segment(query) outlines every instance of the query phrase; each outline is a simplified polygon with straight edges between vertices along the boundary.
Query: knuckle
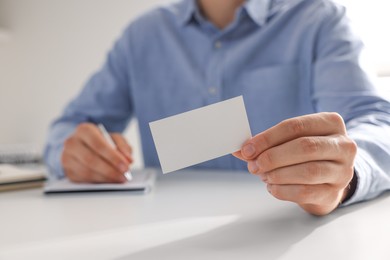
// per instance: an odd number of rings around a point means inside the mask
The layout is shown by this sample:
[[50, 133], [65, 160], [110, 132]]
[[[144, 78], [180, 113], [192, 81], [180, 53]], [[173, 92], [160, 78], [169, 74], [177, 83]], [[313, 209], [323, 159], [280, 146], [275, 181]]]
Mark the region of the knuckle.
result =
[[320, 163], [317, 163], [314, 162], [306, 164], [305, 169], [305, 171], [306, 175], [311, 177], [312, 178], [317, 180], [322, 178], [322, 173], [323, 175], [322, 168], [322, 167]]
[[357, 153], [357, 149], [358, 149], [357, 145], [353, 140], [348, 138], [347, 147], [347, 149], [348, 153], [354, 157], [355, 157], [355, 156]]
[[302, 149], [302, 151], [306, 154], [313, 154], [319, 151], [319, 143], [317, 139], [312, 137], [303, 137], [305, 138], [300, 138], [300, 145]]
[[276, 184], [280, 182], [280, 179], [279, 174], [275, 173], [277, 172], [272, 171], [267, 174], [267, 179], [269, 183], [271, 183]]
[[303, 119], [297, 118], [293, 118], [295, 119], [291, 119], [284, 121], [287, 126], [288, 131], [293, 135], [295, 136], [299, 135], [307, 129], [306, 123], [305, 123]]
[[98, 151], [106, 151], [107, 149], [106, 145], [103, 143], [98, 141], [94, 141], [93, 144], [93, 148], [97, 150]]
[[131, 150], [130, 146], [126, 143], [119, 143], [118, 148], [120, 149], [118, 150], [131, 152]]
[[344, 166], [340, 168], [339, 169], [336, 174], [337, 174], [337, 178], [332, 181], [332, 183], [329, 183], [329, 185], [338, 191], [347, 187], [351, 180], [352, 180], [354, 172], [354, 167], [352, 166]]
[[75, 143], [75, 139], [72, 137], [70, 137], [64, 141], [64, 149], [66, 150], [72, 147]]
[[[358, 148], [357, 144], [351, 139], [350, 138], [346, 136], [342, 136], [341, 140], [339, 143], [344, 155], [347, 157], [345, 158], [353, 158], [356, 156]], [[351, 160], [351, 163], [353, 163], [353, 160]]]
[[271, 147], [271, 143], [268, 135], [264, 134], [260, 134], [258, 135], [254, 138], [255, 142], [255, 145], [257, 145], [261, 147], [259, 148], [266, 147], [264, 148]]
[[264, 151], [258, 158], [258, 160], [259, 164], [264, 171], [267, 171], [273, 167], [274, 161], [273, 155], [268, 151]]
[[110, 159], [110, 161], [112, 161], [115, 165], [119, 165], [119, 164], [123, 163], [123, 161], [121, 157], [116, 153], [114, 152], [115, 153], [111, 153], [107, 155]]
[[92, 126], [92, 124], [90, 123], [82, 123], [78, 125], [76, 129], [76, 132], [86, 132], [90, 131], [90, 130]]
[[342, 185], [345, 186], [349, 184], [353, 177], [354, 173], [354, 167], [352, 166], [348, 167], [347, 166], [344, 172], [343, 170], [343, 178], [341, 178], [342, 180]]
[[344, 121], [342, 117], [339, 113], [333, 112], [329, 113], [327, 115], [329, 121], [334, 123], [336, 125], [344, 125]]
[[341, 115], [335, 112], [331, 112], [333, 113], [328, 113], [327, 116], [328, 121], [332, 123], [337, 130], [336, 130], [337, 132], [346, 133], [346, 130], [344, 120]]
[[111, 151], [112, 149], [108, 143], [103, 140], [103, 141], [97, 138], [98, 137], [94, 137], [91, 140], [89, 145], [93, 147], [93, 149], [107, 153], [109, 153], [110, 149]]
[[120, 144], [122, 144], [124, 142], [123, 138], [120, 134], [116, 133], [110, 133], [111, 138], [113, 139], [115, 143]]

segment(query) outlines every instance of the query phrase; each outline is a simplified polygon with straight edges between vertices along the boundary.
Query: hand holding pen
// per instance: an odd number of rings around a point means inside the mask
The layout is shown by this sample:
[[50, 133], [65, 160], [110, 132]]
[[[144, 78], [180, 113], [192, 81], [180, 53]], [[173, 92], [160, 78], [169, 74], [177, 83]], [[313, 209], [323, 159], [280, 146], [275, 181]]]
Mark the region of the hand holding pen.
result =
[[[103, 124], [98, 124], [98, 126], [101, 132], [106, 140], [110, 145], [113, 149], [118, 149], [117, 145], [116, 144], [110, 135], [107, 131]], [[129, 165], [124, 173], [125, 178], [129, 181], [133, 180], [132, 179], [132, 175], [130, 169], [130, 165]], [[124, 170], [124, 168], [121, 169]]]
[[73, 182], [108, 183], [122, 183], [132, 179], [129, 167], [133, 161], [132, 154], [132, 150], [130, 146], [122, 135], [118, 133], [114, 133], [108, 134], [104, 127], [89, 123], [84, 123], [79, 125], [71, 136], [65, 141], [61, 159], [65, 175]]

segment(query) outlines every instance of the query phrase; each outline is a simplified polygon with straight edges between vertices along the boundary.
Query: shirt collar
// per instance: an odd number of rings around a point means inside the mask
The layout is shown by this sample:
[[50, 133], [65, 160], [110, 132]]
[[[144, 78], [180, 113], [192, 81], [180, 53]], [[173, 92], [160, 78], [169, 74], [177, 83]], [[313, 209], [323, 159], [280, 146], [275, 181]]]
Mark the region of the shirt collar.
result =
[[182, 4], [181, 8], [182, 7], [179, 13], [180, 24], [184, 26], [190, 22], [193, 16], [197, 9], [197, 7], [195, 1], [197, 0], [183, 0]]
[[[243, 7], [245, 8], [248, 14], [253, 21], [260, 26], [265, 24], [267, 18], [271, 0], [247, 0]], [[196, 0], [183, 0], [183, 4], [181, 9], [179, 15], [180, 22], [183, 26], [189, 23], [198, 9], [197, 5]]]
[[248, 0], [244, 5], [244, 7], [250, 17], [257, 25], [261, 26], [265, 24], [268, 16], [268, 12], [270, 7], [270, 1], [272, 0]]

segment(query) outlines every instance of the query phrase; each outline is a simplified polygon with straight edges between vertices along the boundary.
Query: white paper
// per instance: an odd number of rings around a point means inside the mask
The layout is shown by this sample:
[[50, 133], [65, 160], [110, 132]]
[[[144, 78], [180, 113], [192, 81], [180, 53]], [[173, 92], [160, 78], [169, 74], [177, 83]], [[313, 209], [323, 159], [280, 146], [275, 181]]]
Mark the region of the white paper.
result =
[[48, 194], [53, 193], [60, 193], [83, 192], [88, 192], [111, 191], [148, 191], [153, 184], [155, 173], [153, 170], [143, 169], [145, 170], [133, 171], [133, 180], [123, 183], [119, 184], [101, 183], [103, 184], [80, 183], [74, 183], [70, 181], [66, 178], [58, 180], [57, 179], [51, 180], [46, 183], [44, 187], [44, 192]]
[[149, 123], [159, 158], [163, 173], [167, 173], [226, 155], [234, 152], [240, 150], [244, 142], [251, 138], [251, 133], [243, 99], [241, 96], [201, 108], [156, 121]]

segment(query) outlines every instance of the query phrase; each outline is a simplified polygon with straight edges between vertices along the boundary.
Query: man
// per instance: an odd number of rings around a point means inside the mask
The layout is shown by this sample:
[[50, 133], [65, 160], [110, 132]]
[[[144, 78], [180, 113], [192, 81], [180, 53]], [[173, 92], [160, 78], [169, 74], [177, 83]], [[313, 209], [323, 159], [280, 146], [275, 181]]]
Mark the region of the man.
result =
[[[256, 135], [245, 143], [242, 149], [234, 154], [239, 160], [232, 156], [227, 156], [198, 165], [198, 168], [247, 169], [262, 178], [271, 194], [279, 199], [295, 202], [309, 213], [320, 215], [328, 214], [342, 203], [346, 205], [375, 197], [390, 187], [390, 104], [378, 95], [361, 64], [362, 43], [352, 32], [345, 16], [345, 9], [327, 0], [186, 0], [154, 10], [133, 22], [112, 49], [103, 68], [93, 76], [78, 97], [68, 105], [63, 114], [52, 126], [45, 154], [46, 161], [51, 171], [60, 177], [65, 176], [76, 182], [124, 182], [123, 173], [132, 161], [131, 147], [119, 133], [124, 130], [133, 115], [138, 118], [142, 141], [145, 165], [158, 167], [159, 163], [148, 126], [149, 122], [243, 94], [252, 130]], [[117, 145], [117, 150], [110, 148], [96, 126], [99, 122], [107, 127]]]

